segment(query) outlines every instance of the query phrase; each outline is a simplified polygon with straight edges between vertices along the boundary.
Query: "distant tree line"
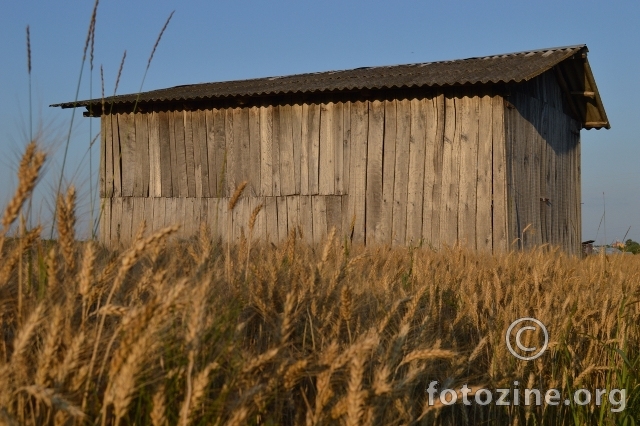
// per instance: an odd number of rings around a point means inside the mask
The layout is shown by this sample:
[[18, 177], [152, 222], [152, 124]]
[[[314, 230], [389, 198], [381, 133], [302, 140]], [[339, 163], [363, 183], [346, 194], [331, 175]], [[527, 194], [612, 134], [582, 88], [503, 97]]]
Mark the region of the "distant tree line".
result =
[[640, 253], [640, 243], [636, 242], [631, 239], [627, 239], [625, 242], [624, 246], [621, 250], [626, 252], [630, 252], [634, 254], [636, 254]]

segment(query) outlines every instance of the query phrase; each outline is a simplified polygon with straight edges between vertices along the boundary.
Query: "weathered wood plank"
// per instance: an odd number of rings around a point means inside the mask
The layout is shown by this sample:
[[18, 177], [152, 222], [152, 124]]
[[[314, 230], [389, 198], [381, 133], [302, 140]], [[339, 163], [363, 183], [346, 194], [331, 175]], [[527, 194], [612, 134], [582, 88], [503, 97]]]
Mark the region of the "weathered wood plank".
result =
[[314, 242], [318, 243], [322, 241], [326, 238], [327, 234], [326, 209], [326, 196], [320, 195], [312, 196], [312, 208], [313, 234]]
[[279, 150], [280, 184], [280, 195], [291, 195], [295, 193], [294, 148], [293, 150], [292, 127], [292, 109], [290, 104], [279, 105], [279, 130], [278, 134], [279, 144]]
[[292, 196], [286, 196], [287, 210], [287, 227], [289, 233], [297, 230], [300, 224], [299, 219], [299, 202], [300, 196], [296, 195]]
[[505, 108], [502, 96], [495, 96], [491, 98], [492, 112], [492, 138], [493, 170], [492, 179], [493, 207], [492, 230], [493, 241], [492, 244], [494, 252], [503, 252], [509, 249], [507, 221], [508, 216], [507, 201], [507, 166], [506, 147], [504, 115]]
[[286, 240], [288, 235], [288, 225], [287, 196], [278, 196], [277, 199], [277, 220], [278, 236], [277, 241], [282, 242]]
[[112, 198], [102, 198], [101, 201], [100, 235], [100, 242], [106, 246], [111, 248], [111, 220]]
[[272, 157], [273, 153], [272, 143], [273, 139], [272, 130], [272, 106], [260, 106], [259, 110], [260, 124], [260, 139], [261, 171], [260, 175], [261, 181], [261, 194], [265, 196], [273, 196], [273, 161]]
[[[342, 184], [343, 194], [348, 194], [348, 190], [350, 187], [350, 166], [351, 168], [350, 159], [351, 137], [351, 102], [347, 101], [342, 104], [343, 114], [342, 112], [343, 126], [342, 153], [343, 159]], [[343, 225], [343, 231], [345, 229]]]
[[228, 235], [231, 229], [231, 225], [232, 225], [229, 221], [227, 206], [228, 200], [227, 198], [215, 198], [215, 203], [217, 222], [217, 234], [221, 242], [225, 242], [228, 241]]
[[[174, 111], [168, 111], [167, 113], [169, 132], [170, 157], [172, 197], [180, 197], [180, 172], [178, 164], [178, 148], [176, 136], [176, 124], [175, 115]], [[182, 123], [176, 123], [180, 127]]]
[[186, 237], [190, 237], [194, 235], [198, 230], [198, 226], [195, 215], [196, 208], [195, 204], [198, 199], [193, 197], [185, 199], [183, 210], [184, 212], [183, 220], [185, 235]]
[[169, 112], [162, 111], [158, 113], [159, 152], [161, 188], [161, 193], [163, 197], [170, 197], [173, 195], [172, 186], [172, 173], [171, 156], [170, 133], [170, 126], [169, 124], [170, 116]]
[[135, 141], [135, 128], [133, 120], [133, 114], [125, 113], [117, 114], [118, 120], [118, 124], [120, 144], [121, 156], [122, 195], [128, 197], [133, 196], [133, 192], [136, 166], [134, 167], [136, 162]]
[[199, 236], [200, 231], [200, 227], [202, 223], [206, 223], [207, 212], [206, 207], [206, 201], [209, 198], [196, 198], [194, 205], [194, 228], [195, 226], [194, 234]]
[[330, 195], [335, 193], [335, 145], [333, 141], [334, 135], [334, 103], [330, 102], [320, 106], [320, 136], [319, 167], [319, 193], [325, 195]]
[[272, 114], [272, 158], [272, 195], [275, 196], [281, 196], [281, 184], [280, 161], [280, 146], [281, 142], [280, 131], [280, 106], [275, 105], [271, 108]]
[[575, 150], [574, 181], [574, 188], [576, 199], [575, 199], [577, 222], [577, 233], [576, 250], [579, 252], [575, 254], [581, 255], [582, 249], [582, 225], [581, 204], [582, 206], [581, 197], [581, 151], [580, 128], [579, 123], [573, 121], [576, 133], [573, 134], [573, 146]]
[[233, 228], [232, 232], [233, 236], [233, 241], [238, 242], [244, 234], [245, 239], [248, 235], [248, 223], [249, 197], [241, 197], [237, 202], [235, 207], [232, 212], [233, 220]]
[[397, 126], [396, 137], [395, 170], [394, 188], [392, 238], [393, 243], [397, 245], [404, 245], [406, 240], [407, 220], [407, 201], [408, 193], [410, 140], [411, 130], [411, 105], [409, 100], [405, 99], [396, 101], [396, 128]]
[[344, 103], [338, 102], [333, 104], [333, 115], [332, 126], [333, 132], [332, 136], [334, 160], [334, 166], [335, 170], [334, 175], [335, 179], [334, 190], [334, 194], [341, 195], [345, 193], [348, 187], [344, 188], [344, 180], [343, 176], [344, 172], [344, 156], [343, 152], [344, 144], [344, 137], [343, 133], [344, 121], [343, 115], [344, 107]]
[[541, 162], [540, 147], [544, 141], [542, 135], [540, 134], [542, 121], [543, 121], [544, 109], [545, 104], [535, 99], [533, 103], [534, 107], [532, 113], [534, 120], [531, 127], [532, 135], [532, 144], [530, 148], [531, 162], [531, 185], [532, 189], [531, 200], [531, 213], [533, 218], [533, 222], [535, 230], [532, 236], [534, 245], [541, 245], [543, 237], [542, 223], [542, 219], [540, 215], [541, 193], [540, 179], [542, 163]]
[[153, 198], [153, 205], [154, 219], [153, 217], [154, 225], [154, 230], [156, 231], [164, 228], [165, 224], [165, 199], [161, 197], [156, 197], [158, 198]]
[[392, 244], [393, 226], [393, 215], [395, 176], [396, 138], [396, 118], [397, 116], [395, 100], [384, 101], [384, 136], [383, 147], [382, 170], [382, 197], [379, 238], [381, 243], [388, 244]]
[[114, 187], [113, 196], [116, 197], [120, 197], [122, 194], [122, 188], [121, 181], [122, 177], [121, 170], [121, 148], [119, 131], [118, 124], [118, 117], [114, 114], [111, 121], [112, 127], [112, 144], [113, 166], [113, 183]]
[[99, 184], [99, 197], [104, 199], [106, 190], [105, 191], [106, 183], [105, 177], [106, 171], [106, 141], [106, 128], [105, 130], [106, 125], [105, 120], [107, 116], [103, 115], [100, 121], [100, 132], [99, 155], [99, 174], [98, 178]]
[[231, 197], [238, 183], [237, 180], [237, 168], [240, 167], [236, 159], [238, 150], [235, 132], [234, 131], [234, 122], [239, 116], [239, 108], [229, 108], [225, 110], [225, 129], [226, 157], [225, 178], [226, 184], [225, 197]]
[[190, 197], [195, 197], [197, 192], [196, 187], [195, 162], [194, 154], [195, 155], [193, 132], [193, 123], [191, 111], [183, 111], [183, 120], [185, 139], [185, 153], [187, 177], [188, 195]]
[[112, 198], [111, 223], [111, 233], [112, 247], [117, 248], [121, 247], [122, 229], [123, 197], [118, 197], [116, 198]]
[[211, 227], [209, 219], [209, 215], [208, 204], [213, 199], [209, 198], [203, 198], [199, 200], [199, 221], [198, 226], [204, 225], [207, 229], [207, 235], [210, 235], [210, 231]]
[[144, 146], [143, 141], [143, 135], [138, 133], [139, 123], [138, 117], [142, 114], [137, 113], [135, 114], [129, 114], [129, 119], [130, 121], [129, 125], [131, 128], [129, 137], [132, 138], [132, 148], [134, 159], [133, 172], [133, 183], [132, 196], [144, 196], [143, 189], [143, 169], [142, 165], [146, 157], [148, 160], [148, 146]]
[[422, 224], [424, 189], [424, 168], [425, 164], [426, 126], [424, 100], [420, 99], [410, 99], [411, 119], [409, 153], [409, 174], [407, 194], [407, 221], [406, 244], [417, 245], [422, 237]]
[[121, 243], [126, 247], [130, 246], [132, 239], [132, 230], [133, 208], [133, 197], [122, 197], [122, 213], [121, 218], [120, 239]]
[[265, 202], [264, 197], [250, 197], [249, 200], [249, 214], [252, 215], [255, 210], [258, 206], [262, 206], [261, 207], [255, 219], [254, 225], [252, 233], [252, 239], [255, 241], [259, 241], [264, 242], [266, 235], [266, 227], [264, 205]]
[[309, 194], [314, 195], [319, 193], [319, 178], [320, 156], [320, 120], [321, 116], [320, 105], [314, 103], [309, 105], [308, 125], [307, 136], [307, 143], [309, 147]]
[[457, 216], [458, 206], [458, 187], [457, 183], [459, 178], [458, 167], [457, 163], [458, 159], [459, 145], [456, 141], [460, 137], [457, 133], [458, 126], [456, 108], [457, 104], [456, 99], [451, 97], [445, 97], [445, 127], [444, 132], [443, 155], [442, 192], [440, 216], [440, 237], [441, 245], [454, 245], [457, 241], [457, 228], [458, 220]]
[[210, 222], [212, 229], [212, 237], [214, 242], [218, 243], [222, 243], [224, 238], [223, 233], [226, 226], [225, 218], [222, 211], [222, 206], [225, 202], [225, 198], [213, 198], [210, 200], [209, 207], [210, 210], [209, 215], [211, 222]]
[[208, 154], [207, 137], [206, 116], [204, 110], [195, 110], [193, 113], [194, 135], [194, 149], [198, 149], [194, 155], [201, 157], [194, 163], [199, 166], [199, 172], [196, 168], [196, 181], [200, 181], [201, 191], [201, 197], [211, 197], [211, 192], [209, 186], [209, 173]]
[[295, 184], [294, 194], [301, 194], [301, 185], [302, 173], [301, 168], [302, 146], [302, 105], [298, 103], [291, 104], [292, 141], [293, 147], [294, 178], [294, 186]]
[[188, 225], [187, 220], [185, 216], [185, 204], [189, 198], [185, 197], [185, 198], [180, 197], [178, 198], [173, 198], [174, 202], [173, 207], [172, 205], [173, 217], [177, 220], [172, 224], [176, 224], [180, 227], [178, 233], [179, 238], [185, 239], [189, 237], [186, 229]]
[[194, 156], [194, 170], [195, 192], [195, 197], [202, 198], [204, 195], [203, 179], [204, 181], [202, 154], [202, 139], [204, 130], [201, 126], [200, 119], [200, 111], [194, 110], [190, 111], [191, 119], [192, 132]]
[[214, 124], [213, 133], [213, 149], [215, 152], [215, 162], [214, 171], [216, 182], [215, 191], [211, 196], [220, 197], [224, 197], [226, 192], [227, 168], [226, 128], [226, 115], [224, 109], [215, 109], [213, 112], [213, 120]]
[[508, 196], [508, 216], [507, 220], [508, 230], [508, 250], [517, 249], [520, 247], [520, 240], [518, 208], [518, 192], [516, 191], [517, 183], [517, 156], [516, 147], [514, 143], [515, 136], [517, 133], [515, 116], [516, 112], [515, 107], [510, 101], [516, 98], [517, 95], [510, 97], [509, 101], [504, 100], [506, 108], [504, 112], [505, 128], [507, 174], [506, 181]]
[[[123, 121], [117, 125], [120, 129], [120, 140], [122, 144], [121, 151], [122, 149], [122, 195], [126, 197], [132, 197], [134, 194], [134, 189], [136, 185], [136, 170], [140, 171], [140, 164], [137, 162], [141, 155], [137, 153], [138, 149], [136, 135], [136, 125], [134, 115], [131, 113], [127, 114], [119, 114], [117, 119]], [[139, 179], [142, 180], [142, 174], [139, 174]]]
[[438, 111], [436, 105], [436, 100], [432, 98], [423, 99], [425, 119], [425, 146], [424, 169], [424, 177], [422, 227], [422, 237], [424, 244], [428, 247], [433, 247], [432, 229], [433, 223], [434, 197], [435, 171], [434, 167], [436, 151], [436, 147], [438, 144], [437, 138], [438, 122]]
[[309, 195], [309, 172], [310, 168], [309, 159], [310, 149], [309, 126], [309, 104], [305, 103], [301, 106], [301, 129], [300, 152], [300, 194], [305, 195]]
[[217, 178], [219, 172], [217, 160], [216, 137], [215, 112], [216, 110], [209, 109], [204, 111], [205, 115], [206, 129], [207, 157], [208, 173], [207, 173], [209, 192], [209, 197], [217, 197], [220, 195], [218, 191]]
[[147, 234], [151, 234], [155, 230], [154, 225], [154, 218], [153, 211], [154, 205], [153, 198], [149, 197], [145, 197], [143, 201], [144, 201], [144, 206], [145, 218], [147, 225]]
[[342, 196], [338, 195], [333, 196], [326, 196], [325, 202], [326, 212], [326, 224], [327, 232], [330, 232], [334, 227], [336, 231], [336, 235], [339, 239], [342, 235]]
[[258, 107], [254, 107], [248, 108], [249, 118], [249, 175], [248, 175], [250, 195], [254, 197], [261, 194], [261, 150], [260, 127], [260, 112]]
[[265, 213], [266, 235], [266, 241], [272, 243], [277, 243], [279, 238], [278, 231], [278, 220], [277, 201], [277, 197], [265, 197], [265, 208], [264, 206]]
[[548, 212], [549, 202], [544, 200], [549, 198], [548, 186], [547, 183], [549, 178], [548, 159], [547, 151], [548, 149], [548, 112], [551, 107], [545, 103], [541, 120], [540, 130], [543, 137], [539, 146], [541, 162], [541, 169], [539, 185], [540, 185], [540, 195], [541, 199], [540, 206], [541, 234], [542, 244], [550, 244], [549, 226], [550, 224]]
[[134, 197], [131, 199], [132, 203], [132, 210], [131, 233], [131, 240], [133, 241], [144, 219], [144, 198], [140, 197]]
[[558, 119], [558, 113], [552, 115], [551, 119], [550, 138], [553, 142], [554, 155], [552, 157], [552, 186], [554, 189], [554, 193], [552, 199], [552, 217], [554, 241], [554, 245], [561, 246], [562, 242], [561, 227], [561, 205], [562, 201], [561, 182], [561, 162], [560, 153], [561, 149]]
[[159, 137], [159, 120], [157, 112], [152, 112], [147, 115], [148, 122], [149, 152], [150, 174], [149, 197], [159, 197], [162, 195], [161, 174], [160, 146]]
[[490, 96], [485, 95], [479, 98], [478, 139], [477, 164], [476, 205], [476, 242], [478, 250], [488, 251], [492, 251], [493, 238], [492, 235], [492, 202], [493, 198], [492, 194], [493, 154], [493, 133], [492, 100]]
[[515, 179], [514, 189], [516, 190], [517, 210], [518, 218], [517, 222], [518, 226], [517, 230], [521, 248], [527, 248], [529, 239], [530, 228], [525, 232], [526, 227], [531, 224], [528, 210], [530, 198], [529, 198], [530, 172], [528, 162], [528, 139], [527, 124], [523, 118], [522, 114], [525, 114], [529, 104], [521, 101], [522, 96], [519, 92], [516, 96], [517, 101], [514, 117], [515, 124], [514, 128], [516, 132], [513, 140], [516, 162], [514, 173]]
[[[104, 192], [104, 197], [109, 198], [113, 196], [114, 192], [114, 168], [113, 145], [113, 138], [112, 121], [113, 115], [108, 114], [103, 116], [101, 121], [104, 123], [104, 132], [102, 137], [105, 160]], [[105, 235], [105, 237], [110, 237], [109, 235]]]
[[186, 153], [184, 119], [184, 113], [181, 111], [172, 111], [172, 120], [174, 124], [174, 131], [176, 147], [176, 169], [174, 171], [178, 181], [177, 192], [179, 197], [187, 198], [189, 194], [188, 187], [187, 167], [186, 158]]
[[442, 187], [443, 165], [444, 133], [445, 125], [445, 99], [443, 93], [434, 98], [434, 107], [437, 121], [436, 128], [436, 132], [434, 140], [434, 149], [432, 166], [434, 173], [434, 180], [432, 194], [431, 245], [438, 250], [441, 246], [440, 234], [441, 220], [441, 208], [443, 201], [442, 197], [443, 185]]
[[460, 99], [460, 105], [458, 117], [461, 121], [460, 148], [459, 154], [460, 158], [458, 218], [458, 239], [460, 243], [471, 249], [476, 249], [476, 197], [478, 170], [478, 123], [477, 96], [465, 96]]
[[[235, 119], [239, 117], [234, 116], [234, 138], [239, 151], [235, 157], [240, 173], [237, 181], [237, 185], [244, 181], [249, 181], [250, 177], [250, 156], [249, 123], [249, 112], [248, 108], [240, 108], [239, 120]], [[254, 194], [256, 190], [249, 187], [242, 193], [242, 197], [250, 196], [253, 192]]]
[[383, 181], [383, 153], [384, 123], [384, 103], [380, 101], [376, 100], [369, 102], [368, 115], [369, 115], [368, 126], [368, 131], [366, 173], [366, 223], [367, 243], [381, 243], [385, 241], [387, 235], [383, 235], [381, 227], [382, 215]]
[[135, 195], [138, 196], [147, 197], [149, 193], [150, 173], [150, 167], [148, 125], [148, 114], [142, 113], [135, 113], [136, 148], [138, 155], [139, 162], [136, 166], [140, 172], [140, 179], [136, 184], [134, 191]]
[[300, 222], [300, 226], [302, 231], [302, 238], [304, 242], [309, 244], [313, 242], [313, 220], [312, 205], [311, 196], [305, 195], [301, 195], [299, 201], [299, 212], [298, 217]]
[[351, 103], [351, 139], [350, 160], [351, 168], [350, 175], [349, 198], [350, 206], [348, 210], [348, 216], [355, 215], [353, 238], [353, 243], [366, 243], [365, 227], [366, 181], [366, 176], [368, 128], [368, 101], [363, 102], [359, 101]]

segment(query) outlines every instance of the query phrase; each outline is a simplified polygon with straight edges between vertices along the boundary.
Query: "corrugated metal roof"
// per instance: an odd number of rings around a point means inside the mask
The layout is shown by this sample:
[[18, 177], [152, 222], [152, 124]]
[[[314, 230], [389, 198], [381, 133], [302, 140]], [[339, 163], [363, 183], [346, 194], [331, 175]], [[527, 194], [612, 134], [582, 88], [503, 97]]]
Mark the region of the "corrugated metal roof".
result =
[[[351, 70], [323, 72], [233, 81], [185, 85], [133, 94], [119, 95], [103, 99], [109, 104], [146, 103], [204, 100], [229, 97], [262, 96], [303, 93], [369, 90], [418, 87], [451, 86], [474, 84], [490, 84], [528, 81], [579, 53], [586, 53], [587, 49], [585, 45], [572, 46], [544, 49], [457, 60], [388, 66], [364, 67]], [[50, 105], [58, 107], [69, 108], [102, 104], [102, 99], [94, 99]], [[596, 109], [601, 111], [596, 118], [600, 127], [608, 127], [608, 122], [602, 106], [599, 101]]]

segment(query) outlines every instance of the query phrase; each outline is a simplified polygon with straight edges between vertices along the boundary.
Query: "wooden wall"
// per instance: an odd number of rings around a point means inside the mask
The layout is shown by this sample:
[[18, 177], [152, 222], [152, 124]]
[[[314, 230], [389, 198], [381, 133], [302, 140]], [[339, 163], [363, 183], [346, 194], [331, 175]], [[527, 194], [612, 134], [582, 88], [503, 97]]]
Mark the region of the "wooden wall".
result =
[[[318, 241], [335, 225], [342, 234], [351, 234], [355, 243], [427, 244], [437, 247], [458, 242], [481, 249], [507, 249], [506, 156], [504, 141], [504, 104], [501, 96], [465, 95], [461, 92], [414, 98], [308, 103], [293, 101], [272, 105], [107, 115], [102, 117], [101, 191], [103, 210], [101, 241], [127, 244], [143, 216], [153, 230], [170, 223], [183, 223], [182, 237], [192, 234], [200, 220], [206, 220], [217, 235], [226, 238], [230, 223], [235, 236], [247, 223], [251, 209], [261, 203], [265, 203], [255, 233], [273, 242], [284, 238], [290, 229], [298, 224], [309, 241]], [[236, 186], [245, 179], [249, 182], [241, 201], [229, 220], [226, 205]]]
[[580, 254], [581, 246], [581, 228], [580, 143], [580, 124], [569, 115], [561, 90], [552, 72], [548, 72], [528, 83], [514, 87], [506, 102], [505, 123], [508, 181], [509, 239], [513, 248], [530, 247], [543, 244], [551, 244], [571, 253]]

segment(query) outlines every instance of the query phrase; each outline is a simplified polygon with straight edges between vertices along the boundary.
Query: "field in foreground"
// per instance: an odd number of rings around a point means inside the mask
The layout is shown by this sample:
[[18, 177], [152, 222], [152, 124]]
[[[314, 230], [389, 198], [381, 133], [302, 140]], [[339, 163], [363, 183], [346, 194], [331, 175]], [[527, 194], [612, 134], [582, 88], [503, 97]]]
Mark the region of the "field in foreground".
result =
[[[74, 238], [73, 190], [58, 203], [58, 241], [40, 240], [38, 229], [21, 231], [18, 238], [4, 238], [30, 191], [29, 176], [37, 158], [21, 163], [21, 185], [1, 220], [5, 231], [0, 236], [0, 424], [154, 424], [351, 424], [508, 424], [531, 425], [578, 424], [631, 424], [640, 417], [640, 307], [640, 256], [595, 256], [581, 261], [548, 248], [493, 256], [457, 249], [434, 251], [422, 248], [357, 247], [335, 234], [318, 247], [301, 244], [297, 231], [280, 247], [258, 245], [247, 238], [230, 246], [209, 240], [206, 228], [193, 241], [172, 241], [173, 227], [149, 236], [142, 228], [134, 245], [115, 252]], [[501, 406], [457, 403], [446, 407], [437, 397], [431, 406], [427, 390], [431, 381], [439, 381], [439, 388], [513, 388], [516, 380], [521, 388], [559, 389], [565, 397], [577, 389], [625, 389], [624, 399], [579, 405]], [[519, 317], [535, 317], [546, 325], [550, 335], [549, 350], [532, 362], [519, 361], [508, 352], [503, 338], [510, 323]]]

